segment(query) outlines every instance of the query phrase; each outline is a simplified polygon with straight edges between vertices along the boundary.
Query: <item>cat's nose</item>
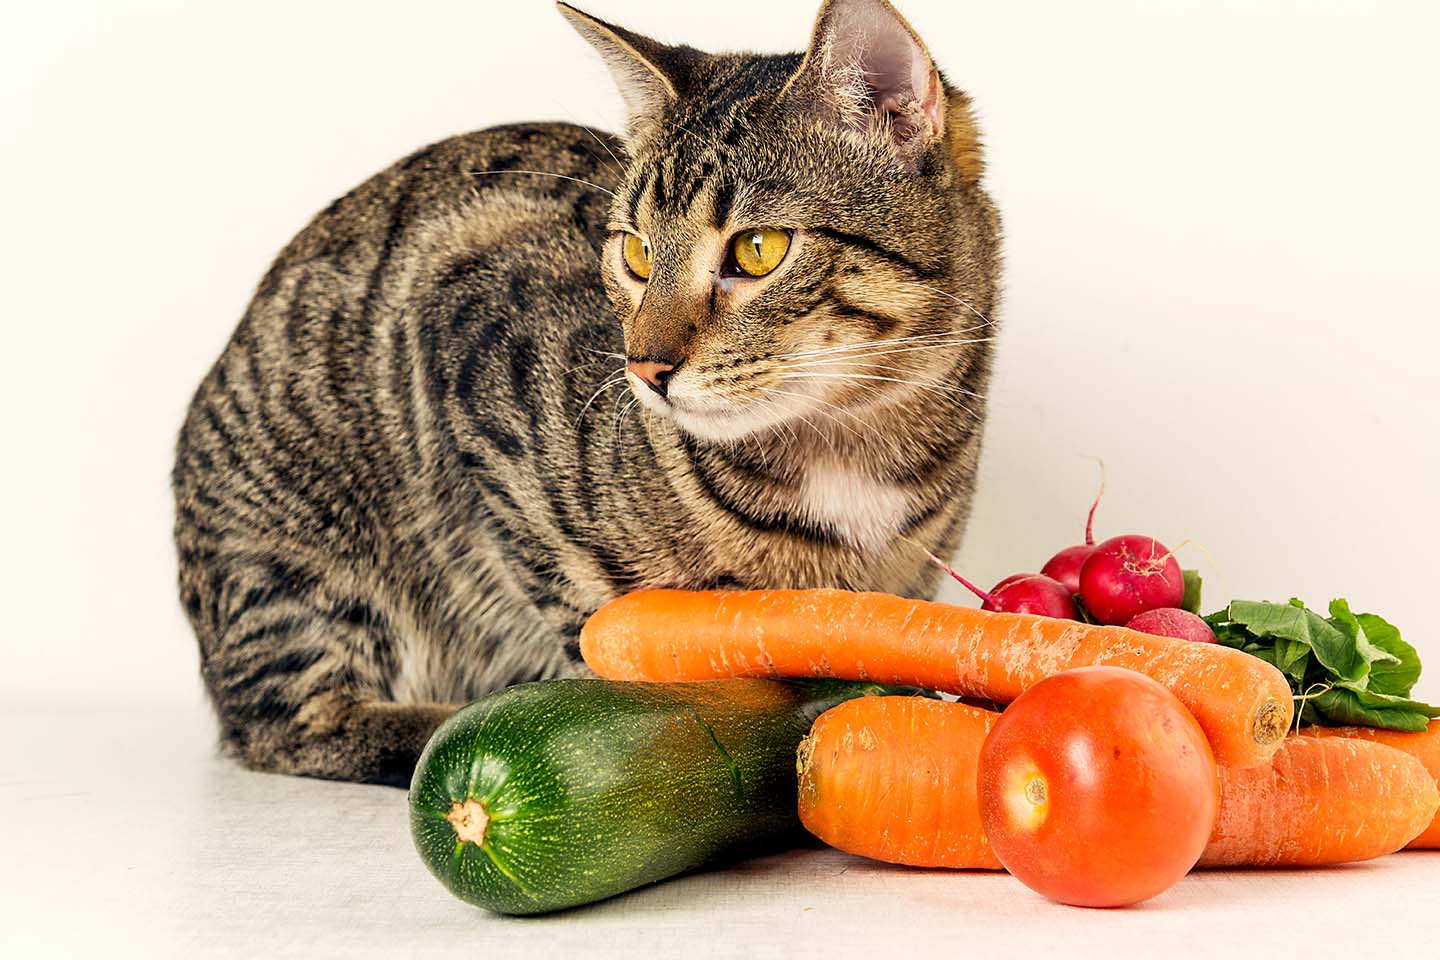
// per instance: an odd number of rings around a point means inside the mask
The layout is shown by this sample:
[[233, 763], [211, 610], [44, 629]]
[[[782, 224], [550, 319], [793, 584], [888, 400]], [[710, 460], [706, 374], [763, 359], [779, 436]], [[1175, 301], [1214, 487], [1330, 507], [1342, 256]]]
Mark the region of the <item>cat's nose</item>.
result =
[[631, 359], [627, 361], [628, 369], [647, 384], [650, 388], [662, 397], [667, 395], [668, 383], [677, 368], [683, 363], [683, 359], [671, 362], [668, 358], [647, 357], [643, 359]]

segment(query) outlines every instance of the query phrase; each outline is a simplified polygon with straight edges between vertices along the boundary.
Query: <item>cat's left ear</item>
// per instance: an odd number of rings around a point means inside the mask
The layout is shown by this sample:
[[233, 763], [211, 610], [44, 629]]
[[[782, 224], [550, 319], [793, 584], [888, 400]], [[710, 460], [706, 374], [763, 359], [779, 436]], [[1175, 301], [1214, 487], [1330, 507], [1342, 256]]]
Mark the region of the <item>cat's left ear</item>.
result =
[[667, 107], [674, 103], [683, 85], [689, 63], [701, 53], [688, 47], [667, 45], [598, 19], [563, 2], [558, 2], [557, 7], [581, 35], [600, 53], [611, 73], [627, 106], [629, 118], [626, 140], [631, 143], [644, 135]]
[[887, 0], [825, 0], [818, 14], [809, 47], [798, 70], [781, 94], [797, 105], [825, 116], [858, 132], [884, 131], [901, 159], [913, 167], [929, 147], [945, 136], [946, 96], [938, 71], [919, 36]]

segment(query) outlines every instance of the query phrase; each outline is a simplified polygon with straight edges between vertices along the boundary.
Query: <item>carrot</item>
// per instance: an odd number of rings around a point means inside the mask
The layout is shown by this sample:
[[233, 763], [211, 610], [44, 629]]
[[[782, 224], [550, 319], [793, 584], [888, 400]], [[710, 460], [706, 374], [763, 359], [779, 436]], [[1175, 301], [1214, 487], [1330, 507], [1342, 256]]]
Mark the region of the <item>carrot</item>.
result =
[[1440, 806], [1440, 791], [1420, 761], [1396, 749], [1362, 739], [1290, 737], [1268, 765], [1244, 770], [1220, 768], [1221, 804], [1210, 842], [1200, 859], [1199, 866], [1311, 866], [1371, 859], [1400, 849], [1430, 824]]
[[[1364, 727], [1341, 727], [1307, 726], [1300, 731], [1302, 735], [1314, 737], [1356, 737], [1377, 742], [1403, 751], [1420, 760], [1432, 778], [1440, 783], [1440, 721], [1431, 721], [1424, 732], [1405, 732]], [[1406, 849], [1440, 849], [1440, 813], [1427, 828], [1406, 845]]]
[[811, 833], [835, 848], [874, 859], [916, 866], [999, 869], [1003, 868], [988, 845], [981, 824], [977, 787], [979, 748], [999, 715], [987, 710], [919, 697], [865, 697], [846, 702], [821, 714], [799, 747], [798, 759], [800, 820]]
[[[993, 868], [1000, 866], [984, 837], [976, 780], [983, 743], [999, 714], [965, 705], [905, 697], [877, 697], [852, 700], [821, 715], [798, 751], [800, 820], [815, 836], [845, 851], [885, 861], [926, 867]], [[1434, 819], [1440, 804], [1440, 790], [1419, 759], [1365, 738], [1325, 735], [1325, 739], [1289, 737], [1269, 763], [1246, 770], [1220, 767], [1220, 806], [1210, 841], [1200, 859], [1199, 866], [1314, 866], [1369, 859], [1396, 851]]]
[[1217, 645], [1192, 643], [1130, 630], [1021, 614], [1006, 614], [882, 594], [819, 589], [763, 591], [639, 591], [611, 601], [594, 614], [581, 631], [581, 653], [598, 675], [612, 679], [667, 681], [711, 679], [732, 676], [828, 676], [918, 685], [1007, 703], [1044, 678], [1067, 669], [1088, 665], [1114, 665], [1144, 672], [1172, 690], [1198, 720], [1219, 760], [1238, 767], [1260, 764], [1278, 748], [1293, 715], [1292, 693], [1280, 672], [1259, 658]]

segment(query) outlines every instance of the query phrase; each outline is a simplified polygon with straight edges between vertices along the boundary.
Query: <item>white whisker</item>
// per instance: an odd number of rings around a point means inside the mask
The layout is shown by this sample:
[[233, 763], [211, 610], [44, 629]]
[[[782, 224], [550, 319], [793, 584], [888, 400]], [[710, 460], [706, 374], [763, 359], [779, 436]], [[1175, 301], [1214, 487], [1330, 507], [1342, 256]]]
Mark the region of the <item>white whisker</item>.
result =
[[858, 432], [825, 409], [826, 407], [848, 413], [839, 406], [816, 397], [806, 394], [761, 387], [762, 391], [783, 396], [794, 397], [822, 405], [816, 408], [815, 412], [825, 416], [841, 428], [852, 434], [859, 441], [863, 443], [865, 439]]
[[585, 179], [559, 174], [540, 171], [522, 170], [495, 170], [489, 171], [471, 170], [469, 176], [482, 176], [506, 174], [522, 174], [556, 178], [583, 184], [615, 198], [614, 192]]
[[561, 375], [564, 376], [597, 363], [602, 362], [600, 358], [585, 361], [564, 370]]
[[944, 290], [916, 281], [912, 281], [918, 286], [940, 294], [962, 305], [968, 309], [978, 317], [987, 325], [993, 325], [994, 321], [990, 318], [986, 316], [966, 300]]
[[624, 354], [611, 351], [607, 351], [586, 347], [580, 347], [585, 351], [597, 354], [601, 356], [624, 360], [628, 359]]
[[[835, 448], [833, 442], [826, 433], [820, 430], [802, 414], [790, 414], [771, 426], [771, 430], [785, 429], [789, 436], [792, 443], [798, 446], [800, 442], [797, 434], [792, 424], [797, 421], [807, 427], [825, 442], [835, 454]], [[759, 388], [764, 392], [772, 394], [778, 397], [797, 397], [808, 400], [812, 399], [808, 395], [776, 390], [769, 388]], [[760, 398], [756, 403], [762, 404], [772, 408], [780, 408], [780, 401], [772, 398]]]
[[801, 415], [796, 418], [824, 441], [830, 449], [832, 454], [838, 457], [838, 453], [831, 438], [812, 423], [807, 417]]
[[578, 413], [575, 422], [577, 427], [586, 412], [601, 393], [610, 388], [625, 382], [626, 378], [624, 369], [616, 373], [610, 374], [608, 378], [595, 390]]
[[599, 355], [593, 359], [584, 361], [563, 371], [563, 374], [568, 374], [588, 366], [603, 362], [606, 359], [617, 359], [623, 362], [627, 359], [620, 354], [598, 351], [582, 347], [581, 349]]
[[608, 145], [589, 127], [582, 124], [577, 124], [591, 136], [607, 153], [617, 166], [612, 166], [601, 160], [600, 162], [616, 176], [617, 180], [622, 178], [625, 165], [614, 153]]
[[780, 369], [785, 369], [859, 361], [871, 357], [939, 349], [951, 346], [991, 342], [996, 338], [980, 338], [974, 339], [952, 340], [890, 349], [857, 354], [853, 356], [845, 355], [827, 358], [807, 360], [800, 362], [780, 365]]
[[963, 388], [931, 381], [921, 381], [880, 375], [836, 373], [800, 373], [787, 376], [786, 379], [830, 379], [884, 381], [921, 387], [983, 399], [981, 395]]
[[618, 170], [612, 168], [612, 172], [619, 178], [626, 165], [594, 130], [575, 119], [575, 114], [568, 106], [557, 97], [551, 96], [551, 101], [566, 115], [570, 122], [584, 130], [602, 147], [619, 168]]
[[798, 359], [813, 356], [828, 355], [875, 347], [887, 347], [897, 345], [930, 342], [942, 343], [978, 332], [979, 328], [967, 328], [963, 330], [928, 334], [882, 340], [863, 341], [796, 353], [775, 355], [767, 359], [778, 360]]
[[621, 432], [623, 426], [623, 422], [630, 412], [640, 402], [638, 397], [632, 397], [631, 401], [624, 408], [616, 418], [613, 430], [612, 432], [618, 445], [623, 439], [623, 435]]

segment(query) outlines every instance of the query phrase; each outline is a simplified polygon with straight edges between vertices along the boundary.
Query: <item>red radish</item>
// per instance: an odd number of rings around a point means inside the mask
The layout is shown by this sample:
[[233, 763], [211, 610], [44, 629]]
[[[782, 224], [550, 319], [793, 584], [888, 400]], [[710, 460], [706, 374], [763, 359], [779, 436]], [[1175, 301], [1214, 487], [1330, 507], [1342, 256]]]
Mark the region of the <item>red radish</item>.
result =
[[1114, 625], [1125, 624], [1139, 614], [1155, 608], [1180, 606], [1184, 596], [1184, 583], [1181, 567], [1169, 549], [1152, 538], [1139, 535], [1126, 535], [1112, 538], [1100, 544], [1082, 566], [1078, 593], [1085, 606], [1100, 623]]
[[1056, 580], [1066, 587], [1072, 595], [1079, 593], [1080, 571], [1085, 561], [1095, 552], [1095, 540], [1093, 534], [1093, 523], [1096, 510], [1104, 493], [1105, 479], [1103, 460], [1101, 463], [1101, 473], [1100, 486], [1087, 516], [1084, 544], [1068, 547], [1055, 554], [1041, 569], [1041, 574]]
[[1072, 593], [1061, 584], [1051, 578], [1035, 574], [1016, 574], [1004, 578], [988, 593], [981, 590], [938, 558], [927, 552], [930, 560], [981, 599], [983, 610], [1010, 613], [1024, 613], [1063, 619], [1079, 619]]
[[982, 609], [999, 612], [1032, 614], [1062, 619], [1078, 619], [1078, 613], [1073, 600], [1073, 593], [1061, 583], [1049, 577], [1036, 574], [1009, 578], [987, 595], [979, 594], [983, 600]]
[[1041, 574], [1060, 582], [1072, 595], [1079, 592], [1080, 571], [1084, 563], [1095, 551], [1093, 541], [1086, 544], [1068, 547], [1055, 554], [1041, 569]]
[[1168, 637], [1195, 642], [1210, 643], [1217, 642], [1214, 633], [1201, 617], [1187, 610], [1166, 607], [1149, 610], [1135, 616], [1125, 624], [1127, 628], [1148, 634]]

